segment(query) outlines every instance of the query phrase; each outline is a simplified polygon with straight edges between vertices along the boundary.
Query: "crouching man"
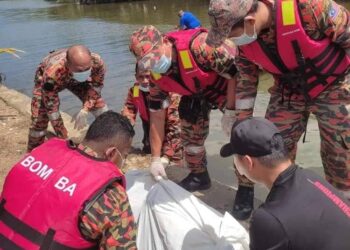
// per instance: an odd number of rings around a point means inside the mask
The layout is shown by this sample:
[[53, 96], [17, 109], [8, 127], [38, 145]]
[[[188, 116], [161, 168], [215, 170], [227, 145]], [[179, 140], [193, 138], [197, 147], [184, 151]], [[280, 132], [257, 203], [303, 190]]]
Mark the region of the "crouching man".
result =
[[119, 114], [111, 111], [107, 111], [96, 118], [89, 128], [85, 138], [81, 144], [77, 145], [63, 139], [53, 138], [35, 149], [14, 165], [6, 178], [1, 197], [0, 210], [0, 248], [4, 250], [28, 249], [136, 249], [136, 227], [125, 189], [125, 180], [121, 168], [130, 147], [134, 131], [128, 120]]
[[292, 163], [285, 146], [282, 136], [276, 126], [271, 122], [262, 118], [249, 118], [235, 124], [232, 129], [230, 143], [223, 146], [220, 153], [223, 158], [233, 155], [234, 163], [240, 173], [255, 183], [260, 183], [266, 186], [270, 191], [265, 202], [253, 214], [250, 229], [250, 250], [262, 249], [292, 249], [296, 250], [303, 249], [316, 249], [320, 250], [339, 249], [350, 249], [349, 233], [350, 229], [350, 202], [337, 190], [326, 181], [311, 171], [303, 169]]

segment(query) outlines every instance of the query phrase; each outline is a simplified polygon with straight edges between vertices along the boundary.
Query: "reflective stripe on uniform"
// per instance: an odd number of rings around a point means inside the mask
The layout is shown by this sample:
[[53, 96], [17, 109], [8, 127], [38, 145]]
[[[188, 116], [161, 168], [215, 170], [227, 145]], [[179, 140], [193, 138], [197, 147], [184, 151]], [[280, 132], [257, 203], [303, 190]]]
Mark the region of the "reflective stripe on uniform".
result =
[[46, 130], [38, 131], [30, 129], [29, 135], [32, 137], [36, 137], [37, 138], [42, 137], [46, 135]]
[[161, 74], [155, 73], [156, 72], [151, 72], [151, 74], [155, 81], [156, 80], [157, 81], [158, 80], [162, 77]]
[[101, 87], [93, 87], [94, 90], [99, 94], [101, 94], [102, 89], [102, 85]]
[[149, 106], [148, 108], [151, 112], [155, 112], [160, 110], [168, 108], [170, 104], [170, 101], [168, 97], [165, 100], [161, 101], [154, 101], [150, 100], [149, 102]]
[[156, 109], [158, 110], [154, 109], [149, 109], [150, 112], [158, 112], [162, 109]]
[[237, 110], [252, 109], [254, 107], [255, 99], [256, 98], [248, 98], [246, 99], [236, 99], [235, 105], [235, 109]]
[[294, 6], [294, 2], [290, 0], [286, 0], [281, 3], [282, 11], [282, 21], [284, 26], [293, 25], [296, 23], [295, 13]]
[[199, 146], [189, 145], [184, 148], [185, 152], [194, 154], [198, 154], [203, 152], [205, 151], [205, 147], [203, 146]]
[[133, 97], [139, 97], [139, 86], [134, 86], [133, 89]]
[[60, 116], [60, 112], [54, 112], [50, 114], [48, 114], [49, 121], [50, 120], [55, 120], [59, 119], [61, 115]]
[[183, 51], [179, 51], [180, 56], [183, 67], [185, 70], [192, 69], [193, 69], [193, 64], [192, 64], [188, 50], [181, 50]]
[[168, 108], [170, 105], [170, 101], [168, 97], [167, 99], [165, 99], [162, 103], [161, 108], [164, 109]]

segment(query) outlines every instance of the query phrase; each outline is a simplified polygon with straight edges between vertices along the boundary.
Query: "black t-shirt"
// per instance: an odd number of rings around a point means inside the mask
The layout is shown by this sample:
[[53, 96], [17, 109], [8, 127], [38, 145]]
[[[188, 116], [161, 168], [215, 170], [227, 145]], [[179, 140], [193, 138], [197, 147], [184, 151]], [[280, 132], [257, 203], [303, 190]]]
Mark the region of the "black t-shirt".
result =
[[350, 203], [337, 190], [316, 174], [310, 171], [302, 169], [294, 165], [292, 165], [278, 176], [265, 202], [254, 212], [251, 223], [250, 230], [250, 246], [251, 250], [263, 250], [267, 249], [280, 250], [285, 250], [289, 249], [298, 250], [302, 249], [309, 250], [350, 250]]

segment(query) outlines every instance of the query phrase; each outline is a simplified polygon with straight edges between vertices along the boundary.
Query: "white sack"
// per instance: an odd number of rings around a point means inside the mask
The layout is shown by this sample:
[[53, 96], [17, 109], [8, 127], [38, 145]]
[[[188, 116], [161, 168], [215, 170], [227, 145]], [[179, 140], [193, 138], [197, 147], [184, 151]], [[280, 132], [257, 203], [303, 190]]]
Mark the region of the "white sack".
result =
[[135, 218], [138, 222], [138, 230], [137, 245], [139, 249], [146, 250], [197, 250], [213, 250], [218, 249], [227, 250], [232, 249], [239, 250], [249, 249], [249, 237], [246, 231], [230, 214], [226, 213], [224, 216], [217, 211], [201, 201], [190, 193], [171, 181], [165, 180], [155, 183], [152, 177], [147, 172], [138, 170], [127, 173], [127, 190], [130, 202]]

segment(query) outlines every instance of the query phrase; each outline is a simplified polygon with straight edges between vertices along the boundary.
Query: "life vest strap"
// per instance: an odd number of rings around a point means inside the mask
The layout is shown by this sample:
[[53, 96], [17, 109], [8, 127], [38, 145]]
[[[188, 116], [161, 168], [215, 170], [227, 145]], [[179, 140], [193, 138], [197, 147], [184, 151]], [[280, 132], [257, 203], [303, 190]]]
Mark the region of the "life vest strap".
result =
[[213, 85], [209, 85], [205, 90], [204, 88], [203, 94], [208, 101], [212, 103], [216, 103], [214, 102], [221, 96], [226, 96], [226, 89], [227, 85], [225, 83], [226, 81], [227, 80], [221, 77], [218, 77], [218, 78], [215, 84]]
[[24, 249], [20, 247], [16, 244], [8, 239], [3, 235], [0, 232], [0, 243], [1, 249], [6, 250], [22, 250]]
[[183, 81], [180, 75], [178, 75], [172, 74], [167, 77], [171, 78], [183, 88], [192, 94], [194, 94], [196, 93], [192, 91]]
[[280, 57], [278, 53], [277, 54], [273, 53], [272, 52], [268, 47], [263, 41], [262, 39], [258, 38], [257, 41], [259, 44], [261, 48], [272, 63], [280, 72], [285, 72], [283, 73], [289, 72], [289, 70]]
[[[44, 235], [20, 220], [7, 211], [4, 206], [6, 202], [3, 198], [0, 204], [0, 220], [8, 227], [28, 240], [37, 245], [40, 246], [40, 250], [82, 250], [82, 249], [86, 250], [90, 250], [96, 249], [96, 247], [86, 248], [74, 248], [66, 246], [53, 240], [54, 235], [56, 231], [50, 228], [47, 233]], [[0, 234], [0, 243], [1, 247], [5, 249], [9, 249], [13, 250], [22, 249], [22, 248], [16, 245], [16, 244]], [[3, 247], [6, 246], [7, 248]]]

